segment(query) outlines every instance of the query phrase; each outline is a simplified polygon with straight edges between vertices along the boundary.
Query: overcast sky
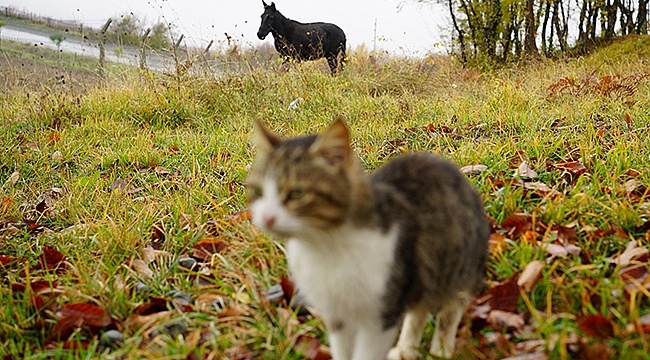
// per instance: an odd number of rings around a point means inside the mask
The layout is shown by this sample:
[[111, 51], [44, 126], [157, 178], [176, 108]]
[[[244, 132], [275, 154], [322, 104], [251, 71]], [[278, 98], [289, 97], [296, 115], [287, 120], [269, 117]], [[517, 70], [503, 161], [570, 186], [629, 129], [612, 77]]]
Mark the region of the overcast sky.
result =
[[[186, 45], [204, 47], [211, 39], [218, 43], [225, 43], [226, 33], [246, 46], [256, 46], [262, 42], [255, 37], [263, 10], [262, 0], [50, 0], [0, 0], [0, 6], [9, 6], [41, 15], [64, 20], [74, 20], [99, 28], [110, 17], [131, 13], [149, 25], [159, 21], [172, 22], [178, 33], [186, 34]], [[322, 21], [335, 23], [345, 31], [349, 46], [355, 47], [363, 43], [372, 51], [376, 39], [377, 50], [384, 49], [399, 55], [419, 56], [441, 51], [435, 44], [441, 42], [441, 28], [447, 26], [445, 7], [420, 4], [415, 0], [278, 0], [274, 2], [279, 11], [288, 18], [302, 22]], [[273, 39], [269, 36], [265, 41], [271, 43]], [[377, 24], [375, 37], [375, 19]]]

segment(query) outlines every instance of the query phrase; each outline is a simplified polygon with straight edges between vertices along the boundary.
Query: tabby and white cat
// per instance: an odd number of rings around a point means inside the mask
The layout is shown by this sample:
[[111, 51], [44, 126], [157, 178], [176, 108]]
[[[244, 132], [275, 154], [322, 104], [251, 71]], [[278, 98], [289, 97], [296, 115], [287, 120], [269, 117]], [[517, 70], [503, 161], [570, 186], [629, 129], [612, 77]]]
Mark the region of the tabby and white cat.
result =
[[[257, 123], [254, 130], [257, 156], [246, 180], [254, 225], [287, 239], [286, 250], [289, 268], [297, 285], [309, 304], [320, 311], [328, 332], [333, 359], [340, 360], [410, 359], [418, 357], [422, 331], [430, 313], [438, 317], [430, 354], [450, 358], [454, 351], [456, 331], [465, 308], [483, 284], [489, 228], [478, 194], [454, 164], [427, 152], [405, 155], [390, 161], [372, 173], [366, 174], [351, 147], [348, 130], [342, 121], [336, 119], [323, 134], [282, 140]], [[401, 320], [403, 325], [397, 344], [392, 350]]]

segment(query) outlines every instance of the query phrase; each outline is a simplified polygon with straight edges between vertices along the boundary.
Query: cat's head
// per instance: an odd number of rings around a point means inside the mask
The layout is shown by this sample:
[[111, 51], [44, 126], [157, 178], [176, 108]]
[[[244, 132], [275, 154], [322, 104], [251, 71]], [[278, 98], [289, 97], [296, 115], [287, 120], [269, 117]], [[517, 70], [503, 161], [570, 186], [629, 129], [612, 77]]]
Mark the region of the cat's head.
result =
[[256, 121], [254, 131], [254, 142], [257, 152], [256, 158], [246, 181], [253, 221], [256, 226], [283, 236], [298, 236], [315, 231], [325, 231], [343, 222], [351, 205], [351, 181], [355, 172], [359, 171], [357, 159], [350, 146], [348, 130], [342, 121], [337, 119], [322, 134], [286, 139], [280, 139]]

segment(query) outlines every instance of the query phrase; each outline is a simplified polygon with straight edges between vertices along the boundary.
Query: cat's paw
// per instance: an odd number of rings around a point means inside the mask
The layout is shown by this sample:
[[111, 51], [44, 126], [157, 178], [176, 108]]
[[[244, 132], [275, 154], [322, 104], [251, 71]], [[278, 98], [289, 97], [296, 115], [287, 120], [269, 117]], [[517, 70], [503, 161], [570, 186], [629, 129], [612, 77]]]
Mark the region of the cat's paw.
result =
[[413, 348], [407, 348], [393, 347], [389, 352], [387, 356], [387, 360], [414, 360], [421, 359], [421, 355], [420, 352]]

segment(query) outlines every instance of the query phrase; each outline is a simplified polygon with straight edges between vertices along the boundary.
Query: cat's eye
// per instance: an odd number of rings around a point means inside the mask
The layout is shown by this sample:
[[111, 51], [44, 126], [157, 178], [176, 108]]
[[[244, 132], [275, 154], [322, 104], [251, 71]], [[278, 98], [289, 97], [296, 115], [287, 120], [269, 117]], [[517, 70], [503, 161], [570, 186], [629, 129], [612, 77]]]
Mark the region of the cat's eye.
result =
[[291, 190], [290, 190], [288, 194], [287, 195], [287, 200], [298, 200], [302, 199], [305, 195], [305, 190], [301, 188], [295, 188]]

